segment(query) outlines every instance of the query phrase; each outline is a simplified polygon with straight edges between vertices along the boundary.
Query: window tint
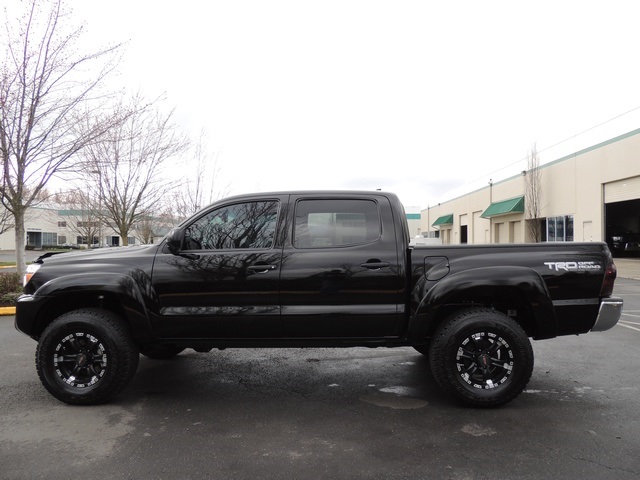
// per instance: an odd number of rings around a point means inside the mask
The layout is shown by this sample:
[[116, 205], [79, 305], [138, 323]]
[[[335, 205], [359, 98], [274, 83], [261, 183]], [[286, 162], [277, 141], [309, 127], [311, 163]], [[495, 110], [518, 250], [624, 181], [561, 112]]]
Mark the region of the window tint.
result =
[[185, 229], [184, 250], [240, 249], [267, 249], [272, 247], [275, 233], [278, 205], [277, 201], [253, 202], [227, 206], [213, 211], [198, 220]]
[[317, 248], [353, 245], [373, 242], [380, 238], [380, 223], [377, 205], [374, 201], [366, 200], [341, 200], [303, 200], [297, 203], [296, 209], [293, 244], [297, 248]]

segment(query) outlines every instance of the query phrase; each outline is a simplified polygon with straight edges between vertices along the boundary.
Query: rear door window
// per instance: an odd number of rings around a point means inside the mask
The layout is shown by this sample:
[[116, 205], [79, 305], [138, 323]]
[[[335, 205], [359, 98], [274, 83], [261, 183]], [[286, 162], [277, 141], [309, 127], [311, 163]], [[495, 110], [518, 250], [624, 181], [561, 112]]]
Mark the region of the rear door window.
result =
[[295, 248], [316, 248], [339, 247], [372, 243], [381, 237], [380, 218], [377, 203], [371, 200], [345, 199], [323, 200], [302, 200], [297, 203], [295, 216], [293, 244]]

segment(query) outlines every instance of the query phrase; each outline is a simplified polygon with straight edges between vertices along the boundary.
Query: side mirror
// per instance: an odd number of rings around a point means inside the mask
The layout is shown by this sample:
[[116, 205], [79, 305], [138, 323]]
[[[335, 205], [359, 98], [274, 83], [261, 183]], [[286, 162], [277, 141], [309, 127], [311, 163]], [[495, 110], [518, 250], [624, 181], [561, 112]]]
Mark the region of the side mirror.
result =
[[182, 247], [184, 239], [184, 231], [179, 228], [174, 228], [168, 233], [166, 238], [167, 244], [169, 250], [172, 254], [176, 255], [180, 254]]

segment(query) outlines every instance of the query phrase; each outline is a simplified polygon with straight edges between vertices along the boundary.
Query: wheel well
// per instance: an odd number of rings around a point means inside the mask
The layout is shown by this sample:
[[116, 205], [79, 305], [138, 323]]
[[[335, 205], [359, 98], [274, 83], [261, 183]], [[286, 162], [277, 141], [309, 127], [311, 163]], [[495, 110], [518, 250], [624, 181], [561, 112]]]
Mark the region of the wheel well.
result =
[[84, 292], [80, 294], [76, 292], [58, 295], [46, 304], [46, 308], [42, 308], [36, 321], [36, 336], [39, 337], [47, 326], [54, 320], [60, 316], [71, 311], [83, 308], [98, 308], [113, 312], [122, 318], [125, 318], [125, 312], [116, 295], [112, 293], [98, 292]]
[[523, 328], [529, 337], [534, 337], [536, 333], [536, 327], [535, 318], [530, 304], [522, 292], [515, 288], [508, 287], [494, 288], [488, 287], [474, 289], [470, 291], [466, 291], [463, 296], [448, 299], [447, 303], [439, 307], [429, 323], [427, 337], [430, 338], [440, 323], [455, 312], [465, 308], [480, 307], [492, 308], [512, 318]]

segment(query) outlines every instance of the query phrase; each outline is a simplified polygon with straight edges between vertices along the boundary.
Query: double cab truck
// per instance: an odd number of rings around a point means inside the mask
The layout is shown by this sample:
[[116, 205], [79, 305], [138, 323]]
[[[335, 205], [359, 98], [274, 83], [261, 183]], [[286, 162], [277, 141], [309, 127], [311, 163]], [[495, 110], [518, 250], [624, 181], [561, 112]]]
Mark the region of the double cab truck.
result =
[[175, 228], [158, 244], [43, 255], [28, 267], [23, 295], [17, 301], [15, 328], [37, 341], [36, 368], [44, 387], [56, 398], [70, 404], [94, 404], [108, 401], [124, 389], [136, 372], [140, 353], [152, 359], [169, 359], [188, 347], [199, 352], [235, 347], [412, 347], [427, 356], [435, 381], [444, 391], [467, 406], [494, 407], [510, 402], [524, 390], [533, 372], [534, 358], [530, 338], [537, 340], [611, 329], [620, 318], [623, 300], [612, 296], [617, 271], [606, 243], [552, 243], [544, 244], [411, 246], [404, 208], [394, 193], [317, 191], [268, 193], [238, 196], [215, 202]]

